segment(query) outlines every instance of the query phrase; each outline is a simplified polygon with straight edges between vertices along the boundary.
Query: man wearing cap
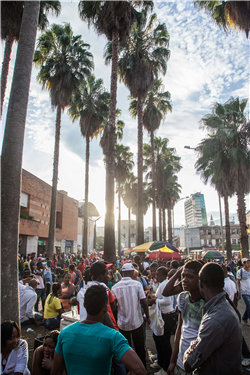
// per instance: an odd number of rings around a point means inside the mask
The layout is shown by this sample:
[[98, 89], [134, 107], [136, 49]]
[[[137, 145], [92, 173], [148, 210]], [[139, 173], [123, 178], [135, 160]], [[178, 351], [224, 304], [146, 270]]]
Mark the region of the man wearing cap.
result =
[[126, 337], [131, 347], [131, 336], [133, 339], [135, 350], [146, 368], [146, 355], [144, 342], [143, 319], [140, 306], [140, 301], [146, 316], [146, 320], [149, 324], [150, 322], [146, 297], [140, 282], [132, 279], [135, 269], [131, 263], [127, 263], [122, 266], [123, 279], [113, 286], [112, 291], [118, 306], [118, 324], [120, 332]]
[[242, 262], [243, 266], [244, 267], [237, 271], [237, 279], [238, 285], [240, 288], [242, 297], [246, 305], [246, 308], [244, 313], [242, 317], [242, 321], [245, 325], [249, 325], [248, 323], [248, 319], [250, 319], [250, 263], [249, 259], [245, 258], [242, 258]]

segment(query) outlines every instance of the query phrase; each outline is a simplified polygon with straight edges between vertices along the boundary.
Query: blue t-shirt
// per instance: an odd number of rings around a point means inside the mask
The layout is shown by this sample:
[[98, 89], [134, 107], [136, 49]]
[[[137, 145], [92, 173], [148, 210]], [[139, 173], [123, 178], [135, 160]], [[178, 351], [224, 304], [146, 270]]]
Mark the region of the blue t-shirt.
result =
[[84, 374], [91, 375], [108, 375], [111, 373], [112, 357], [118, 358], [120, 360], [125, 353], [130, 349], [128, 342], [123, 335], [119, 332], [106, 326], [101, 323], [92, 324], [88, 325], [80, 322], [77, 322], [64, 328], [60, 333], [58, 337], [57, 345], [55, 350], [58, 355], [63, 355], [65, 364], [66, 365], [67, 375], [80, 375]]

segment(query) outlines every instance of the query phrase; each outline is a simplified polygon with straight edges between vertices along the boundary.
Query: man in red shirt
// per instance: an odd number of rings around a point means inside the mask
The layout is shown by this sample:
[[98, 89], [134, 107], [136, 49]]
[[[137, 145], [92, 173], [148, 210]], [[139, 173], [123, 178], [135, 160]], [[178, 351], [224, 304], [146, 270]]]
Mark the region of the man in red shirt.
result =
[[81, 258], [80, 261], [80, 263], [78, 263], [78, 268], [83, 275], [85, 268], [85, 263], [83, 258]]

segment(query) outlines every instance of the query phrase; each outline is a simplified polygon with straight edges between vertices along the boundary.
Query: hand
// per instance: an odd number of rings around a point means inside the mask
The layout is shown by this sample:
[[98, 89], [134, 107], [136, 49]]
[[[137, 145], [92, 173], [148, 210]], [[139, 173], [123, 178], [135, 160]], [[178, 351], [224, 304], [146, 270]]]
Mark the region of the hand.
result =
[[174, 363], [170, 363], [169, 368], [168, 366], [167, 374], [170, 375], [174, 375], [175, 364]]
[[150, 324], [150, 318], [148, 317], [149, 318], [145, 318], [146, 326], [148, 327]]
[[53, 360], [50, 358], [45, 358], [41, 361], [43, 362], [41, 363], [43, 368], [50, 370], [52, 369], [53, 364]]
[[180, 277], [184, 266], [180, 267], [177, 271], [175, 275], [179, 277], [178, 278]]

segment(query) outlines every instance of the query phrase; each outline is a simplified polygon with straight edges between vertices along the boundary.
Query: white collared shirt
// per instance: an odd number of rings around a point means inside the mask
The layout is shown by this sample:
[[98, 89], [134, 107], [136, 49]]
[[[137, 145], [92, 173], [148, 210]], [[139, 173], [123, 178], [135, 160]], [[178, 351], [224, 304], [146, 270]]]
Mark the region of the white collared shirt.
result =
[[34, 318], [34, 306], [37, 300], [37, 295], [35, 291], [32, 287], [28, 285], [27, 286], [19, 284], [19, 289], [20, 309], [20, 322], [22, 323], [30, 318]]
[[162, 294], [163, 291], [165, 287], [169, 280], [167, 279], [166, 279], [160, 283], [159, 286], [156, 291], [156, 296], [159, 301], [160, 309], [162, 313], [168, 313], [173, 311], [174, 310], [173, 303], [173, 296], [165, 297]]
[[230, 299], [233, 303], [234, 300], [234, 297], [237, 292], [237, 289], [235, 284], [229, 277], [225, 277], [227, 278], [224, 278], [224, 290], [228, 295]]
[[141, 311], [140, 300], [146, 298], [146, 297], [141, 284], [139, 281], [133, 280], [129, 277], [123, 277], [121, 281], [120, 281], [112, 287], [112, 293], [117, 301], [118, 305], [118, 326], [121, 330], [128, 331], [134, 330], [140, 327], [143, 323], [143, 319]]
[[28, 356], [28, 346], [26, 341], [22, 339], [19, 339], [18, 345], [16, 349], [12, 350], [8, 357], [6, 365], [3, 372], [2, 359], [2, 353], [0, 358], [1, 364], [1, 374], [6, 374], [13, 375], [16, 373], [21, 373], [25, 375], [31, 374], [27, 368]]

